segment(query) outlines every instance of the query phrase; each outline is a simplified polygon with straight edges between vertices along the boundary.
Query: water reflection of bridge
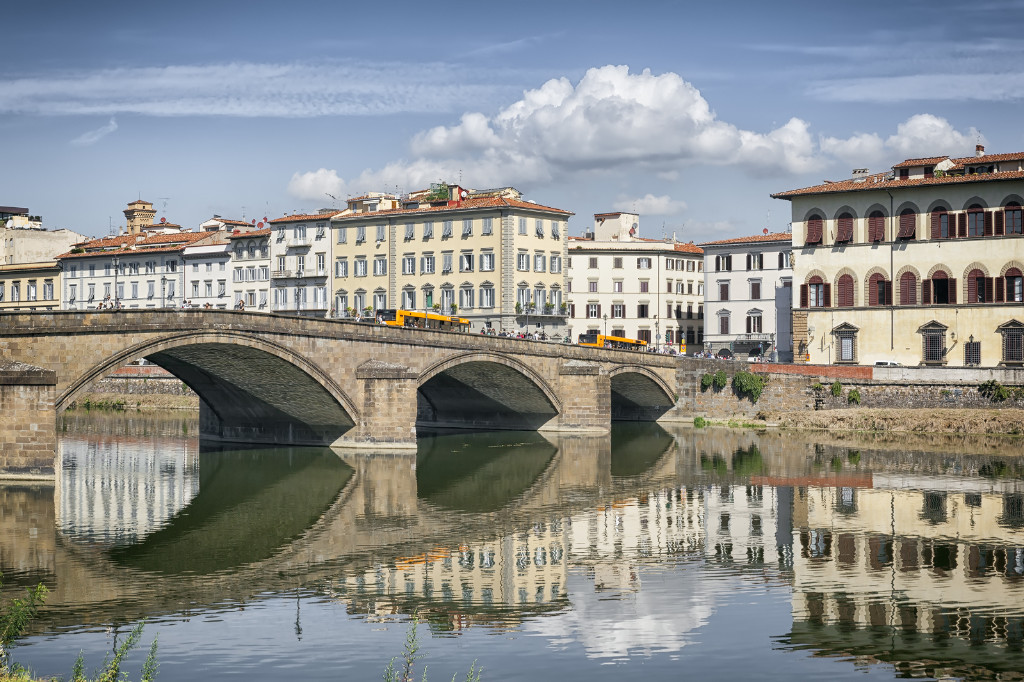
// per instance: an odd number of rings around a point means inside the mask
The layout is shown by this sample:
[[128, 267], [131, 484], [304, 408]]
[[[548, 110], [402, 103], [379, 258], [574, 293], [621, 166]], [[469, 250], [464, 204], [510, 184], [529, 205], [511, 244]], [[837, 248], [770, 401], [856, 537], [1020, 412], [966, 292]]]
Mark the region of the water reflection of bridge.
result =
[[[20, 575], [21, 582], [43, 578], [54, 591], [49, 616], [55, 624], [103, 623], [159, 612], [186, 612], [314, 584], [362, 613], [386, 613], [434, 610], [454, 628], [465, 619], [507, 623], [533, 611], [566, 608], [568, 571], [582, 568], [596, 589], [642, 590], [637, 569], [671, 555], [701, 557], [704, 564], [792, 583], [794, 624], [784, 640], [788, 645], [878, 658], [954, 660], [970, 645], [971, 665], [984, 670], [1010, 669], [998, 657], [1020, 649], [1023, 608], [1019, 495], [1023, 488], [1020, 462], [1011, 458], [886, 450], [869, 440], [826, 446], [796, 436], [738, 431], [665, 432], [639, 429], [613, 432], [613, 438], [544, 438], [511, 433], [492, 441], [472, 463], [451, 475], [451, 460], [466, 461], [462, 438], [436, 438], [416, 456], [362, 457], [343, 461], [323, 451], [290, 450], [291, 464], [246, 477], [230, 464], [241, 452], [199, 454], [199, 493], [167, 523], [138, 542], [100, 546], [82, 542], [67, 518], [54, 519], [40, 491], [18, 499], [23, 519], [33, 517], [37, 534], [29, 546], [13, 528], [4, 530], [5, 556], [33, 569]], [[66, 531], [46, 538], [47, 517]]]

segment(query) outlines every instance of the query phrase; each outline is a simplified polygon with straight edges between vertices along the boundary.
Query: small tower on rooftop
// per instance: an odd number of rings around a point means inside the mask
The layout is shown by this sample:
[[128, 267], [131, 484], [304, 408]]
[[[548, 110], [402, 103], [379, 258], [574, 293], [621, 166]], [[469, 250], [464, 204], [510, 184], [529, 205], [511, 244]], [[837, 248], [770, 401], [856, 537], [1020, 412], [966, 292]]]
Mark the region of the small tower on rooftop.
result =
[[152, 224], [157, 212], [153, 208], [152, 203], [139, 199], [128, 204], [128, 208], [123, 211], [126, 218], [127, 226], [127, 232], [130, 234], [141, 234], [144, 229]]

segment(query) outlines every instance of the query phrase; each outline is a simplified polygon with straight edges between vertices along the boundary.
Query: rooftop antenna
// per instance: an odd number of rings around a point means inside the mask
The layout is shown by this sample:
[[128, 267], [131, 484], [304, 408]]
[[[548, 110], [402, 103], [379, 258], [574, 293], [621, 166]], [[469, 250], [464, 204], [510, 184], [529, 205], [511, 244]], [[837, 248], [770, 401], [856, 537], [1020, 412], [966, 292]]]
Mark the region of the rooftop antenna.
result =
[[158, 197], [157, 199], [162, 202], [162, 211], [166, 216], [166, 212], [167, 202], [168, 202], [170, 198], [168, 197]]
[[330, 193], [325, 193], [325, 195], [332, 199], [334, 203], [333, 208], [337, 209], [337, 206], [338, 198], [334, 195]]

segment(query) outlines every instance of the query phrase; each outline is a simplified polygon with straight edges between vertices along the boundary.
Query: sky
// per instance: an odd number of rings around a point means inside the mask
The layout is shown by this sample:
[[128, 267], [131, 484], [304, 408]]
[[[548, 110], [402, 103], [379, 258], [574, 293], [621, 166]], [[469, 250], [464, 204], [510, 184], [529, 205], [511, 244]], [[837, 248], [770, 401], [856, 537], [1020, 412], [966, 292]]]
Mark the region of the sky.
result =
[[192, 229], [214, 215], [248, 220], [343, 207], [345, 198], [371, 191], [409, 192], [442, 180], [471, 188], [514, 186], [529, 200], [574, 212], [568, 231], [577, 236], [593, 224], [593, 213], [637, 211], [641, 236], [700, 242], [788, 229], [790, 204], [769, 194], [848, 177], [853, 167], [879, 171], [912, 156], [971, 155], [979, 142], [991, 153], [1024, 152], [1024, 0], [859, 2], [855, 3], [519, 1], [514, 3], [370, 3], [252, 0], [248, 2], [72, 3], [38, 0], [5, 7], [0, 76], [0, 205], [26, 207], [46, 225], [100, 237], [123, 225], [126, 204], [139, 198], [153, 202], [159, 216]]

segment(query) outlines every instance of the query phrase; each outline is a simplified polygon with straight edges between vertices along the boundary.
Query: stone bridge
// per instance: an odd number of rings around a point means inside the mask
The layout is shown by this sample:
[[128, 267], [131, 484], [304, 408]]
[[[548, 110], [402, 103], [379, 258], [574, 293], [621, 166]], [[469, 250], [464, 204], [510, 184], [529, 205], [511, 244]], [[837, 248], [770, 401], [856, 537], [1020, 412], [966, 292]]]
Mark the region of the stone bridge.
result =
[[504, 429], [596, 433], [607, 432], [613, 419], [642, 421], [669, 420], [678, 417], [675, 359], [667, 356], [484, 336], [237, 311], [156, 310], [148, 311], [72, 311], [0, 314], [0, 461], [0, 474], [53, 476], [57, 415], [93, 384], [126, 363], [145, 358], [175, 374], [201, 397], [201, 434], [207, 438], [234, 442], [414, 449], [417, 425], [445, 428]]

